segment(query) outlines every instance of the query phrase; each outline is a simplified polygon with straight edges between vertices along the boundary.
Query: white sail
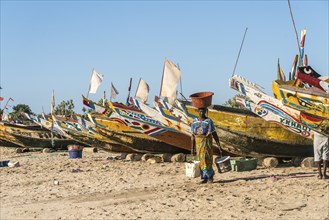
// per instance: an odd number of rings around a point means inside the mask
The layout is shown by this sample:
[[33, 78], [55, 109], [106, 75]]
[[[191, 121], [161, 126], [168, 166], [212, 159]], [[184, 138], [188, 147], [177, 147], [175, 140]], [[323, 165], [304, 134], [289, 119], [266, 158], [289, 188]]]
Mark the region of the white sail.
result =
[[167, 97], [171, 105], [175, 100], [176, 98], [176, 89], [180, 79], [181, 73], [180, 71], [175, 64], [173, 64], [170, 60], [166, 59], [165, 60], [163, 72], [162, 81], [161, 83], [160, 96]]
[[137, 90], [136, 89], [136, 93], [135, 97], [140, 99], [141, 102], [146, 103], [147, 99], [148, 99], [149, 91], [149, 86], [144, 80], [140, 79]]
[[111, 81], [111, 98], [115, 99], [118, 94], [119, 94], [118, 90], [114, 87], [113, 83]]
[[104, 75], [100, 73], [97, 72], [93, 69], [91, 80], [90, 79], [89, 93], [95, 94], [103, 79]]

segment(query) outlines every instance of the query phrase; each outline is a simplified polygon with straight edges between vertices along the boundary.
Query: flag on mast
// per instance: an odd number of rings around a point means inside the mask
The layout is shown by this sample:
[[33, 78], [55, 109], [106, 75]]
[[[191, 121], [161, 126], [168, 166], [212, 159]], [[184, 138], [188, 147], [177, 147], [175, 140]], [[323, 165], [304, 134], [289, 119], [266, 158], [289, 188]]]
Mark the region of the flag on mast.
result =
[[118, 90], [114, 87], [113, 83], [111, 81], [111, 98], [115, 99], [118, 94], [119, 94]]
[[171, 102], [171, 104], [175, 101], [176, 97], [176, 89], [181, 76], [181, 72], [180, 71], [175, 64], [173, 64], [170, 60], [166, 59], [165, 60], [163, 72], [162, 81], [161, 80], [160, 96], [162, 96], [168, 98], [170, 104]]
[[135, 97], [140, 99], [142, 101], [140, 102], [146, 103], [146, 102], [148, 98], [149, 92], [150, 88], [149, 90], [149, 85], [142, 79], [140, 79], [137, 90], [136, 91]]
[[54, 89], [52, 92], [51, 107], [51, 114], [53, 115], [54, 114], [55, 102], [55, 98]]
[[278, 66], [277, 79], [282, 81], [286, 81], [285, 75], [280, 65], [279, 60], [278, 58]]
[[98, 73], [94, 68], [93, 70], [91, 79], [90, 81], [89, 90], [88, 94], [89, 93], [95, 94], [96, 93], [98, 88], [102, 82], [104, 75], [100, 73]]
[[130, 104], [129, 103], [130, 95], [132, 84], [132, 78], [130, 78], [130, 82], [128, 90], [128, 96], [126, 101], [126, 105]]
[[[306, 30], [304, 27], [301, 32], [301, 36], [300, 49], [300, 60], [302, 61], [302, 60], [304, 56], [304, 47], [306, 35]], [[302, 62], [301, 63], [300, 61], [300, 65], [302, 65]]]
[[291, 75], [292, 78], [290, 79], [295, 79], [296, 71], [297, 64], [298, 60], [298, 55], [296, 55], [294, 60], [292, 68]]

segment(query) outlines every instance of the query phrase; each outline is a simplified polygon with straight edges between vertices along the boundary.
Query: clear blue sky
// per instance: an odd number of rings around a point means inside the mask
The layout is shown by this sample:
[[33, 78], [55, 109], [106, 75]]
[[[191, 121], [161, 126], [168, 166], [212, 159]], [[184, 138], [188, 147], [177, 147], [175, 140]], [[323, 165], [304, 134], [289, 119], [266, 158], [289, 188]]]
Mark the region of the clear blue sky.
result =
[[[278, 57], [286, 75], [290, 72], [294, 56], [298, 53], [296, 40], [287, 1], [5, 1], [1, 0], [1, 88], [1, 96], [5, 98], [0, 107], [11, 97], [16, 100], [9, 105], [28, 104], [34, 113], [42, 113], [42, 106], [46, 113], [50, 112], [51, 92], [55, 90], [56, 105], [63, 100], [73, 99], [76, 112], [82, 113], [82, 93], [86, 96], [92, 69], [94, 68], [105, 75], [103, 82], [96, 94], [90, 94], [89, 98], [98, 101], [102, 96], [104, 90], [109, 94], [111, 81], [119, 91], [116, 101], [124, 102], [127, 96], [130, 76], [133, 78], [132, 95], [141, 76], [150, 86], [149, 104], [158, 93], [162, 74], [164, 58], [166, 57], [180, 66], [182, 73], [183, 94], [187, 97], [192, 93], [202, 91], [214, 91], [213, 103], [222, 104], [237, 93], [228, 87], [228, 80], [232, 73], [246, 26], [248, 30], [237, 67], [236, 73], [264, 87], [266, 92], [271, 94], [271, 83], [276, 77]], [[324, 1], [290, 1], [299, 35], [303, 27], [307, 28], [305, 51], [313, 68], [322, 75], [329, 75], [328, 19], [329, 9], [328, 0]]]

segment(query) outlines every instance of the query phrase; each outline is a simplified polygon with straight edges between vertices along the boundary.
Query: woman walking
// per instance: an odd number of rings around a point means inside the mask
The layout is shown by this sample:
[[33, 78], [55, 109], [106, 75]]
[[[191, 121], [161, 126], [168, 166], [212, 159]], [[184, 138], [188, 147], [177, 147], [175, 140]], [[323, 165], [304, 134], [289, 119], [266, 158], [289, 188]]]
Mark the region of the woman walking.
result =
[[202, 179], [201, 183], [213, 183], [213, 177], [215, 173], [212, 167], [213, 160], [212, 137], [216, 142], [218, 147], [221, 154], [220, 142], [217, 134], [215, 130], [214, 124], [212, 120], [206, 116], [207, 108], [199, 108], [198, 111], [199, 116], [192, 122], [191, 129], [192, 130], [191, 143], [192, 144], [191, 149], [192, 153], [196, 152], [197, 158], [201, 171], [201, 179]]

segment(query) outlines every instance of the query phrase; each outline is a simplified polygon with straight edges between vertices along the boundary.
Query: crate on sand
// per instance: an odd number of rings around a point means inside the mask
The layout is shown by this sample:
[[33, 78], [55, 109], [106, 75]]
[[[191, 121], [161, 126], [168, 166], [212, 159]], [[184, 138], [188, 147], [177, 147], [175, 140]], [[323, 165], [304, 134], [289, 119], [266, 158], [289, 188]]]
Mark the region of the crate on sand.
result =
[[238, 159], [231, 159], [230, 161], [232, 169], [232, 171], [239, 171], [237, 172], [244, 171], [248, 171], [253, 170], [257, 168], [257, 158], [242, 158]]

